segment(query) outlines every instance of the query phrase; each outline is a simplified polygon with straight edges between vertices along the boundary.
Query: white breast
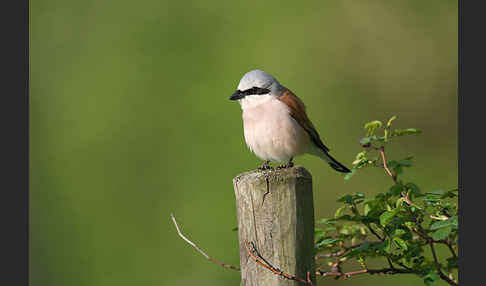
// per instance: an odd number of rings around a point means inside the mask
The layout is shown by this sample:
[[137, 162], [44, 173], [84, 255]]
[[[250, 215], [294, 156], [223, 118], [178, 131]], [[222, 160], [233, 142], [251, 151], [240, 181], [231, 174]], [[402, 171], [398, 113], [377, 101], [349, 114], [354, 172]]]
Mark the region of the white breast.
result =
[[275, 162], [281, 162], [288, 161], [290, 158], [307, 152], [309, 146], [310, 140], [308, 135], [305, 131], [290, 115], [289, 109], [287, 105], [271, 95], [254, 95], [243, 98], [240, 102], [243, 112], [244, 134], [247, 146], [254, 152], [256, 156], [263, 160], [269, 160]]

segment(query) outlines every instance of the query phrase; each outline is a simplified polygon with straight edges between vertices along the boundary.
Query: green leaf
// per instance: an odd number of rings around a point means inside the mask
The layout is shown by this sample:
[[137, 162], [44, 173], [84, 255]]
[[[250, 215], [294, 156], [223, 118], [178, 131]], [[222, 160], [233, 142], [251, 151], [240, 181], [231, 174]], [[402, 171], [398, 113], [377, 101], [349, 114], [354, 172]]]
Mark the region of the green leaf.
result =
[[349, 215], [343, 215], [341, 216], [336, 218], [336, 220], [343, 221], [355, 221], [355, 219], [353, 219], [353, 217]]
[[390, 118], [387, 123], [385, 127], [384, 128], [384, 141], [387, 142], [390, 136], [389, 132], [390, 126], [391, 128], [392, 121], [396, 119], [396, 116], [394, 116]]
[[361, 159], [366, 158], [367, 151], [364, 151], [360, 152], [356, 155], [356, 159], [358, 160]]
[[407, 250], [408, 249], [407, 244], [404, 240], [398, 237], [394, 237], [393, 240], [398, 246], [404, 250]]
[[359, 247], [355, 248], [356, 250], [360, 251], [368, 249], [371, 245], [371, 243], [369, 242], [366, 242], [362, 243]]
[[436, 281], [440, 279], [440, 276], [433, 270], [432, 270], [426, 275], [425, 275], [424, 279], [424, 283], [428, 286], [429, 286], [433, 285]]
[[406, 159], [399, 160], [398, 163], [403, 166], [408, 167], [412, 166], [411, 158], [413, 157], [410, 157]]
[[389, 240], [385, 240], [384, 244], [384, 248], [383, 249], [385, 252], [390, 254], [391, 252], [391, 241]]
[[377, 120], [376, 120], [366, 123], [364, 127], [367, 131], [367, 136], [373, 135], [376, 129], [381, 127], [382, 126], [382, 122]]
[[440, 201], [440, 198], [435, 195], [429, 194], [421, 198], [424, 201], [428, 201], [432, 202], [436, 201]]
[[324, 239], [325, 235], [325, 232], [322, 230], [317, 228], [315, 229], [314, 238], [316, 242], [321, 240]]
[[445, 239], [448, 237], [452, 230], [452, 226], [446, 226], [448, 227], [441, 228], [437, 230], [432, 234], [432, 238], [435, 240], [440, 240]]
[[393, 196], [398, 196], [402, 194], [400, 193], [404, 190], [404, 186], [400, 184], [396, 184], [392, 186], [391, 186], [389, 190], [389, 193]]
[[380, 223], [382, 226], [386, 226], [396, 214], [395, 208], [395, 210], [387, 211], [380, 215]]
[[434, 191], [430, 191], [425, 194], [429, 194], [436, 195], [441, 195], [445, 194], [445, 191], [441, 190], [432, 190]]
[[458, 267], [458, 259], [453, 257], [451, 257], [446, 259], [447, 261], [447, 269], [459, 268]]
[[386, 127], [388, 128], [392, 127], [391, 126], [392, 121], [396, 119], [397, 117], [396, 116], [392, 116], [388, 121]]
[[348, 206], [344, 205], [346, 206], [343, 206], [337, 209], [335, 213], [335, 218], [338, 218], [346, 208]]
[[355, 193], [354, 197], [357, 199], [363, 198], [366, 196], [362, 193], [358, 192], [356, 193]]
[[402, 229], [396, 229], [394, 235], [396, 236], [400, 236], [406, 233], [406, 231]]
[[442, 220], [444, 221], [439, 221], [435, 222], [431, 225], [430, 230], [435, 230], [446, 227], [450, 226], [452, 224], [447, 220]]
[[452, 189], [454, 190], [450, 190], [444, 193], [441, 197], [442, 198], [451, 198], [456, 197], [459, 195], [455, 193], [458, 192], [458, 189]]
[[356, 170], [354, 169], [352, 169], [351, 172], [346, 174], [344, 178], [345, 180], [349, 180], [356, 172]]
[[236, 227], [231, 230], [233, 231], [238, 231], [238, 227]]
[[403, 198], [399, 198], [396, 202], [395, 206], [397, 207], [395, 208], [398, 208], [402, 206], [404, 202], [405, 199]]
[[359, 153], [358, 153], [355, 158], [355, 161], [352, 162], [353, 165], [357, 166], [364, 163], [368, 162], [367, 156], [367, 151], [363, 151]]
[[348, 204], [352, 204], [353, 200], [353, 197], [350, 195], [346, 195], [337, 200], [337, 202], [342, 202]]
[[409, 159], [403, 159], [398, 161], [396, 160], [392, 160], [388, 162], [387, 163], [388, 167], [391, 168], [394, 173], [398, 175], [402, 173], [403, 173], [403, 167], [410, 167], [411, 165], [411, 163]]
[[366, 217], [371, 209], [370, 205], [368, 204], [370, 203], [365, 203], [364, 206], [364, 214]]
[[363, 202], [359, 200], [362, 199], [365, 197], [364, 194], [360, 193], [356, 193], [352, 195], [346, 195], [337, 200], [337, 202], [342, 202], [350, 205], [354, 203], [358, 203]]
[[323, 218], [319, 220], [319, 223], [322, 224], [334, 224], [336, 223], [336, 219], [332, 218]]
[[418, 134], [422, 133], [422, 131], [414, 128], [409, 128], [405, 129], [396, 129], [392, 132], [391, 136], [402, 136], [407, 135]]
[[372, 128], [380, 128], [382, 126], [382, 122], [378, 120], [374, 120], [374, 121], [369, 122], [365, 124], [365, 128], [367, 129]]
[[325, 239], [319, 242], [316, 246], [319, 247], [328, 245], [337, 243], [338, 242], [343, 240], [341, 239], [327, 238], [329, 239]]
[[442, 228], [448, 227], [452, 227], [457, 228], [458, 226], [458, 217], [456, 216], [454, 216], [446, 220], [438, 221], [434, 223], [430, 226], [430, 230], [436, 230]]
[[404, 186], [407, 191], [410, 190], [412, 195], [415, 197], [420, 196], [421, 196], [419, 187], [416, 184], [412, 183], [406, 183], [405, 186]]

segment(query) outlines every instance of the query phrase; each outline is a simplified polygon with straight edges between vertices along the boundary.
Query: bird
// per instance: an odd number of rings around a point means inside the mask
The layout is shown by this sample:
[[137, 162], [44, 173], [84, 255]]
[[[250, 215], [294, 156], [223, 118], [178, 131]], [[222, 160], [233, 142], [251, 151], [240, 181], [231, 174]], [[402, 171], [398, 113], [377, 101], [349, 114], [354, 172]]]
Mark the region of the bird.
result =
[[280, 84], [273, 76], [263, 70], [251, 70], [243, 75], [234, 93], [230, 96], [230, 100], [239, 102], [242, 110], [243, 128], [245, 141], [250, 150], [259, 158], [265, 162], [257, 169], [262, 170], [274, 169], [270, 166], [270, 162], [277, 163], [287, 162], [276, 167], [280, 169], [294, 167], [293, 161], [294, 157], [305, 154], [317, 156], [327, 162], [331, 168], [342, 173], [352, 172], [329, 154], [330, 149], [324, 145], [319, 134], [307, 115], [304, 103], [289, 89]]

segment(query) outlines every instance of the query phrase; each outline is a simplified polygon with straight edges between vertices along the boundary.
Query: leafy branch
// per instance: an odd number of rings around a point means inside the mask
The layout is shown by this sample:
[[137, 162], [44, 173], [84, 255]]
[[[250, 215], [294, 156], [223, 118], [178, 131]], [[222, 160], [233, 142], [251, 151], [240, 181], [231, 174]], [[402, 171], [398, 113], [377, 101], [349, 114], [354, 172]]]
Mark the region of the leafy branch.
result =
[[[372, 121], [365, 124], [366, 136], [359, 141], [364, 150], [358, 153], [353, 163], [352, 172], [345, 177], [347, 181], [362, 168], [374, 168], [383, 169], [385, 174], [394, 182], [389, 189], [378, 194], [373, 198], [366, 198], [364, 193], [347, 194], [337, 201], [344, 204], [336, 210], [334, 218], [325, 218], [320, 220], [321, 227], [316, 229], [315, 238], [316, 257], [320, 269], [327, 264], [332, 270], [328, 272], [320, 271], [322, 276], [347, 277], [360, 274], [413, 274], [422, 277], [425, 285], [431, 285], [440, 279], [452, 285], [459, 285], [453, 274], [457, 270], [458, 228], [457, 205], [457, 189], [445, 191], [437, 190], [423, 192], [417, 185], [402, 178], [404, 170], [412, 166], [412, 156], [397, 160], [388, 160], [385, 150], [387, 146], [399, 137], [422, 133], [415, 128], [399, 129], [392, 129], [392, 122], [397, 118], [393, 116], [385, 125], [380, 121]], [[440, 261], [436, 253], [436, 245], [445, 245], [451, 254], [445, 261]], [[387, 264], [387, 268], [371, 270], [367, 268], [367, 261], [381, 259]], [[345, 272], [341, 271], [343, 264], [348, 261], [357, 261], [361, 266], [360, 270]], [[430, 249], [431, 255], [426, 255], [426, 249]], [[382, 131], [381, 136], [376, 133]]]

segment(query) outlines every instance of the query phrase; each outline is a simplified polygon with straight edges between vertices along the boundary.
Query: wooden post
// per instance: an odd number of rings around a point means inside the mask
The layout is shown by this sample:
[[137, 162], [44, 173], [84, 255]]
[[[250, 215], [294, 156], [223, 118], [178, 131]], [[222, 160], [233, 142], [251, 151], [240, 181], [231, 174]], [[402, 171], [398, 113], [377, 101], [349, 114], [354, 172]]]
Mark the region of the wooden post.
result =
[[307, 272], [311, 272], [311, 279], [315, 286], [314, 235], [314, 213], [311, 175], [304, 167], [294, 167], [286, 169], [261, 171], [256, 170], [240, 174], [233, 179], [237, 210], [241, 276], [243, 286], [260, 286], [303, 285], [300, 282], [289, 280], [275, 274], [258, 264], [249, 255], [244, 241], [253, 242], [259, 254], [275, 267], [284, 272], [307, 281]]

